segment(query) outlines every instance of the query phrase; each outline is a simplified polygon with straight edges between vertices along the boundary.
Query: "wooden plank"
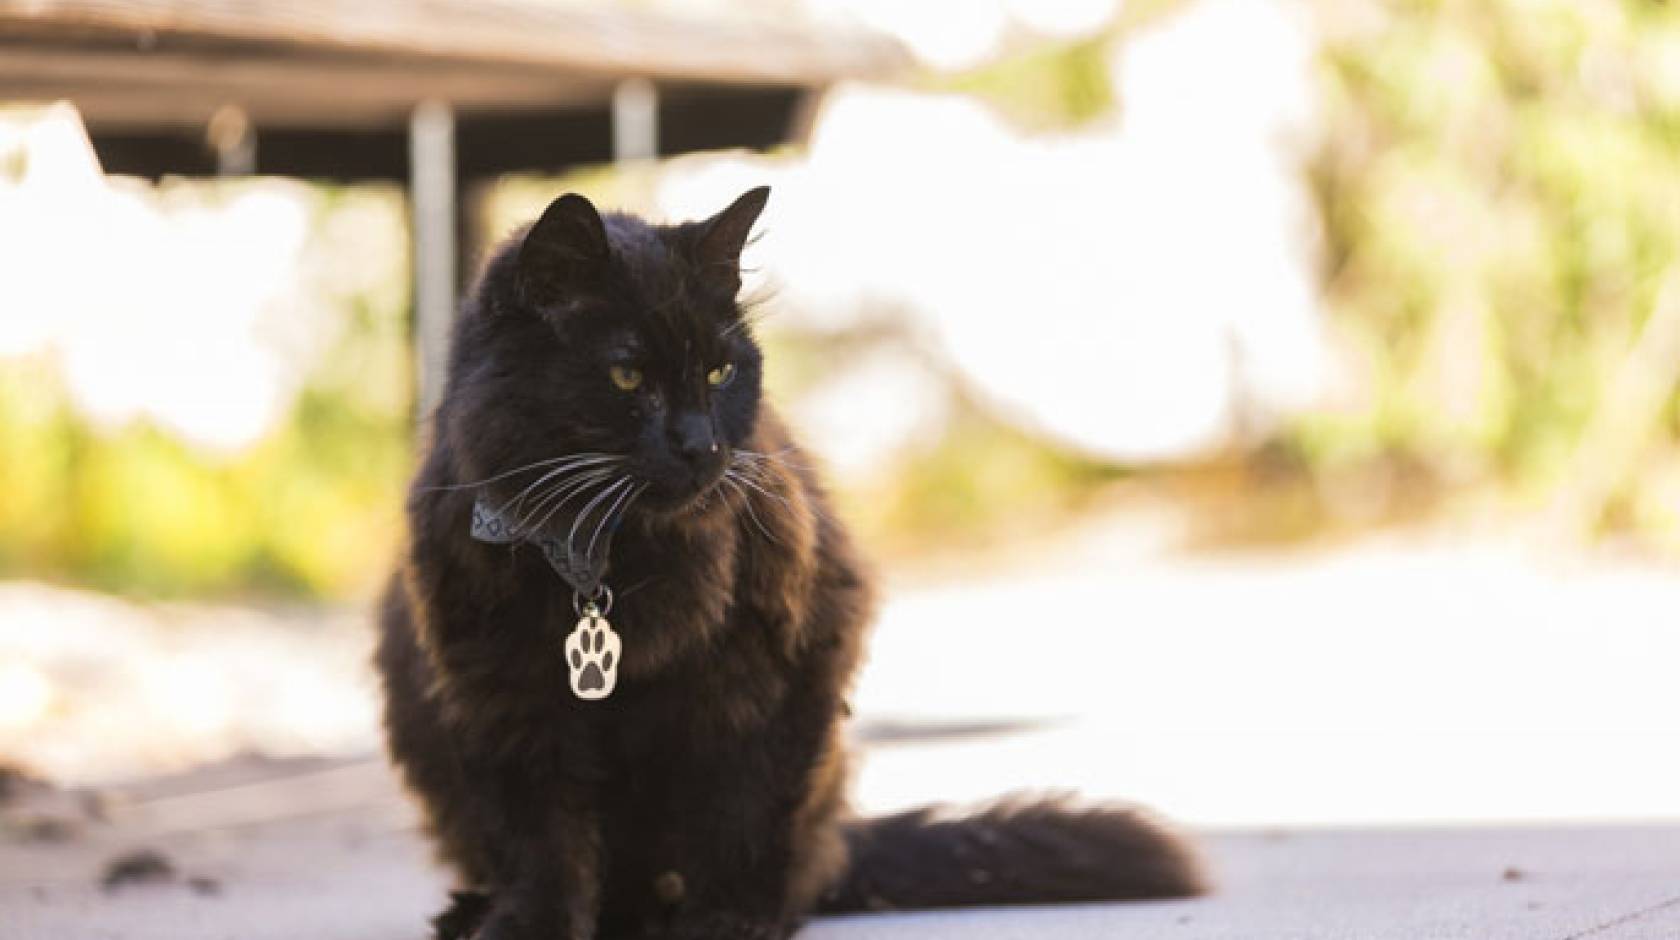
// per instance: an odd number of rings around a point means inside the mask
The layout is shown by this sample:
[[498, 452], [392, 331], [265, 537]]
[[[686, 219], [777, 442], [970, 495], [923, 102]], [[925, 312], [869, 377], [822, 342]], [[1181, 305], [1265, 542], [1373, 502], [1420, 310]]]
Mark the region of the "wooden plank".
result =
[[843, 29], [819, 29], [784, 18], [725, 19], [658, 14], [619, 5], [509, 0], [308, 0], [255, 4], [242, 0], [0, 0], [0, 36], [128, 41], [143, 49], [189, 48], [195, 44], [250, 45], [417, 58], [536, 65], [609, 75], [740, 83], [819, 84], [847, 77], [888, 75], [903, 70], [908, 59], [898, 45], [873, 34]]
[[611, 95], [611, 83], [599, 76], [519, 66], [416, 63], [411, 60], [384, 59], [355, 61], [331, 58], [317, 61], [267, 53], [233, 57], [224, 53], [196, 55], [180, 51], [148, 53], [80, 49], [63, 46], [0, 44], [0, 98], [14, 100], [73, 99], [89, 124], [115, 128], [165, 125], [198, 126], [222, 104], [241, 106], [258, 126], [354, 126], [372, 124], [402, 125], [418, 100], [451, 100], [460, 111], [546, 109], [601, 101]]

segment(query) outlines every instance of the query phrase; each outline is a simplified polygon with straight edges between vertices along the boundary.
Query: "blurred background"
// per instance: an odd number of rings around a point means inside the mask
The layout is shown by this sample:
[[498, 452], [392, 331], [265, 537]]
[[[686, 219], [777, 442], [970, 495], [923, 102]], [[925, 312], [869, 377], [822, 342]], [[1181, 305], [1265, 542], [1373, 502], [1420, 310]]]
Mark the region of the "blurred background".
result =
[[1680, 8], [1651, 0], [1114, 0], [507, 2], [430, 24], [431, 5], [377, 4], [377, 17], [187, 3], [160, 26], [122, 20], [104, 4], [0, 2], [0, 238], [0, 763], [63, 786], [113, 787], [220, 762], [304, 758], [381, 775], [369, 607], [402, 539], [401, 502], [452, 296], [488, 246], [564, 190], [665, 219], [698, 218], [763, 182], [775, 192], [748, 260], [774, 399], [826, 470], [844, 514], [884, 574], [888, 599], [855, 700], [859, 805], [867, 811], [1044, 785], [1141, 800], [1194, 825], [1244, 826], [1680, 818], [1680, 129]]

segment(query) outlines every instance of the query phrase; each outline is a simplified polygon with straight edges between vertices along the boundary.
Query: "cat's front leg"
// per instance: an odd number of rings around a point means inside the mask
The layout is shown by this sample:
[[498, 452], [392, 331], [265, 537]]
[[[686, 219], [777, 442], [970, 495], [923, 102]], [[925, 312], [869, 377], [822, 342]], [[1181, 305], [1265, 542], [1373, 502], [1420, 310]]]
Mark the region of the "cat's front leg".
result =
[[791, 850], [786, 819], [771, 827], [741, 823], [744, 817], [740, 807], [729, 808], [715, 804], [713, 821], [731, 820], [734, 832], [726, 836], [710, 826], [686, 834], [707, 849], [689, 855], [686, 864], [661, 876], [655, 886], [663, 909], [640, 920], [640, 929], [629, 931], [625, 937], [635, 940], [785, 940], [797, 930], [799, 920], [789, 912], [801, 909], [789, 904], [790, 882], [799, 866]]
[[551, 871], [542, 871], [523, 878], [513, 884], [495, 890], [481, 924], [470, 936], [472, 940], [594, 940], [596, 931], [595, 889], [581, 880]]
[[668, 924], [653, 928], [642, 935], [642, 940], [784, 940], [792, 935], [799, 926], [775, 916], [716, 911], [686, 915]]
[[807, 892], [800, 887], [813, 864], [808, 852], [795, 851], [796, 843], [814, 846], [820, 843], [785, 814], [777, 814], [760, 826], [741, 822], [751, 816], [743, 806], [728, 807], [721, 800], [714, 804], [715, 819], [732, 821], [733, 833], [713, 829], [696, 840], [712, 849], [690, 856], [679, 899], [636, 935], [636, 940], [785, 940], [796, 932], [809, 905], [803, 900]]
[[601, 872], [598, 833], [593, 815], [583, 803], [565, 798], [543, 802], [530, 798], [537, 795], [527, 790], [524, 798], [504, 801], [499, 835], [503, 881], [493, 889], [488, 909], [472, 940], [595, 940], [599, 911]]
[[557, 900], [549, 889], [535, 883], [498, 890], [485, 919], [470, 940], [595, 940], [593, 917]]

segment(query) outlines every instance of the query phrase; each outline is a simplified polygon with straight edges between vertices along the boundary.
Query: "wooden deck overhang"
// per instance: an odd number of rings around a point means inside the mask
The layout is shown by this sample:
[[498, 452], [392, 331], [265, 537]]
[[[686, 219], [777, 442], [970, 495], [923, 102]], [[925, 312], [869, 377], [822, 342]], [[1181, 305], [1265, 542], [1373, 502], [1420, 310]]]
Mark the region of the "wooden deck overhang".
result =
[[259, 127], [355, 128], [400, 127], [420, 100], [447, 100], [458, 114], [553, 109], [606, 102], [618, 80], [635, 76], [673, 87], [722, 89], [811, 89], [845, 78], [889, 76], [907, 61], [898, 45], [872, 34], [767, 15], [705, 16], [658, 11], [658, 4], [617, 5], [558, 0], [287, 0], [0, 0], [0, 99], [73, 99], [90, 127], [115, 131], [200, 126], [222, 107], [235, 104]]

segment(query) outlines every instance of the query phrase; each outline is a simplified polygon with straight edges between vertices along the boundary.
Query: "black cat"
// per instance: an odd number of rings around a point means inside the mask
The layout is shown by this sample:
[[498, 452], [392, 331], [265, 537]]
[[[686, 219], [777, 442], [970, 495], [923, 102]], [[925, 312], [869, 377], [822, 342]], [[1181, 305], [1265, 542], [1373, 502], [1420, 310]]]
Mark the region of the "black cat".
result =
[[1201, 890], [1200, 870], [1188, 845], [1144, 816], [1118, 808], [1073, 809], [1047, 802], [1010, 802], [959, 820], [922, 812], [872, 820], [850, 819], [844, 805], [843, 705], [873, 606], [868, 576], [801, 453], [761, 394], [761, 354], [737, 301], [740, 251], [769, 194], [756, 188], [708, 221], [660, 227], [623, 214], [600, 215], [584, 197], [566, 194], [495, 254], [455, 324], [447, 385], [408, 504], [410, 547], [384, 598], [378, 665], [385, 679], [387, 741], [463, 890], [435, 923], [440, 936], [508, 940], [612, 938], [784, 939], [813, 912], [1183, 896]]

